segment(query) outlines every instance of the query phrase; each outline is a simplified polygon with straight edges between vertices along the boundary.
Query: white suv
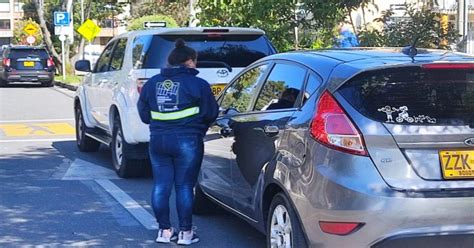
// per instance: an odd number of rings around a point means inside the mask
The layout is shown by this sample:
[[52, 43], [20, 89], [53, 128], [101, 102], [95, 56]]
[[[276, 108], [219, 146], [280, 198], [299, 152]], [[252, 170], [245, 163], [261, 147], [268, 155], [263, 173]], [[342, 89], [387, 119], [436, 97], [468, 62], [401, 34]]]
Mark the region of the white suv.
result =
[[245, 67], [258, 59], [276, 52], [262, 30], [249, 28], [205, 28], [166, 28], [151, 30], [131, 32], [120, 35], [110, 41], [100, 56], [95, 65], [92, 69], [89, 61], [83, 60], [76, 62], [76, 70], [87, 72], [82, 83], [77, 89], [74, 104], [76, 123], [76, 132], [77, 144], [80, 151], [89, 152], [97, 151], [101, 143], [111, 147], [114, 167], [119, 177], [133, 177], [142, 175], [148, 164], [148, 151], [149, 131], [148, 126], [141, 122], [137, 110], [136, 105], [142, 85], [151, 77], [159, 73], [161, 68], [166, 67], [168, 54], [174, 48], [175, 40], [180, 37], [185, 40], [187, 45], [195, 49], [198, 53], [198, 76], [204, 78], [211, 84], [214, 94], [218, 95], [225, 85], [238, 73]]

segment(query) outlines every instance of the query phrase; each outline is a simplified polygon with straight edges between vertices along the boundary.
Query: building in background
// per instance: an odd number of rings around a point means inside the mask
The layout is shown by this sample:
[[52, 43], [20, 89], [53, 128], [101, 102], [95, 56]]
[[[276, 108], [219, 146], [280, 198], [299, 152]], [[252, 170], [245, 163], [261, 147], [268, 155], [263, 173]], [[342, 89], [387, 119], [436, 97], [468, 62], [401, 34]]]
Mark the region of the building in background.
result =
[[23, 1], [19, 0], [0, 0], [0, 46], [3, 45], [10, 44], [12, 40], [13, 36], [13, 30], [15, 25], [15, 21], [22, 19], [23, 15]]
[[438, 5], [435, 10], [447, 17], [444, 20], [453, 25], [458, 30], [460, 35], [464, 37], [462, 41], [459, 49], [470, 54], [474, 54], [474, 0], [438, 0], [437, 3]]
[[100, 53], [105, 47], [108, 42], [115, 36], [126, 32], [126, 27], [127, 21], [130, 17], [131, 3], [127, 0], [118, 0], [118, 4], [116, 5], [105, 4], [106, 8], [116, 9], [121, 7], [121, 10], [116, 12], [121, 14], [114, 14], [108, 18], [100, 21], [95, 22], [101, 29], [101, 31], [96, 37], [92, 43], [86, 45], [85, 52], [93, 54]]

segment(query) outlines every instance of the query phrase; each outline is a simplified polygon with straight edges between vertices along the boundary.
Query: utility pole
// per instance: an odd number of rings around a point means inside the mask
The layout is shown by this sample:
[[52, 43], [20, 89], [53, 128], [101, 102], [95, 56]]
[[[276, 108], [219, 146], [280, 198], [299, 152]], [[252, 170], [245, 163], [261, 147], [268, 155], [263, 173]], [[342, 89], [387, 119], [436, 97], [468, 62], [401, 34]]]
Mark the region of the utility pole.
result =
[[458, 0], [458, 17], [457, 15], [458, 21], [458, 31], [462, 38], [463, 46], [464, 44], [463, 52], [468, 52], [469, 40], [468, 33], [468, 24], [469, 22], [468, 17], [469, 13], [468, 8], [468, 4], [467, 0]]
[[[84, 13], [84, 0], [81, 0], [80, 5], [81, 3], [81, 25], [83, 24], [85, 20]], [[85, 48], [83, 44], [82, 47], [82, 51], [80, 51], [82, 54], [82, 58], [84, 61], [85, 57]]]

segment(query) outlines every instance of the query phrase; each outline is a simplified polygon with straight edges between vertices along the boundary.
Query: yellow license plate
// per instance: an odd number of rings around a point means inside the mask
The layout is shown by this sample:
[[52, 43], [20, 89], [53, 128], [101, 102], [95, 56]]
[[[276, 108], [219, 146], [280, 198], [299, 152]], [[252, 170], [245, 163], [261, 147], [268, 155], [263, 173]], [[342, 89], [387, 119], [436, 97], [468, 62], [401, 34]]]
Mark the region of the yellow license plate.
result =
[[440, 151], [439, 155], [444, 179], [465, 179], [474, 178], [474, 151]]
[[218, 96], [223, 90], [225, 88], [226, 84], [213, 84], [215, 85], [211, 85], [211, 89], [214, 96]]
[[34, 62], [30, 61], [27, 61], [23, 62], [24, 66], [27, 67], [33, 67], [34, 66]]

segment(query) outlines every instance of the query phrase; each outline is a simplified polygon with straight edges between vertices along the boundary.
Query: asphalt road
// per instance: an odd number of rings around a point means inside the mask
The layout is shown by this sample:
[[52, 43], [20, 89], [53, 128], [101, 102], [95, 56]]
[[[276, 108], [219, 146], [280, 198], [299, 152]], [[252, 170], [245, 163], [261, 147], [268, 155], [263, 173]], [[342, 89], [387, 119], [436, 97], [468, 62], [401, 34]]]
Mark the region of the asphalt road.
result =
[[[119, 179], [112, 170], [112, 164], [110, 150], [104, 146], [97, 153], [81, 153], [76, 148], [74, 132], [74, 118], [72, 108], [73, 92], [60, 88], [43, 88], [32, 85], [21, 84], [0, 89], [0, 247], [37, 246], [59, 246], [144, 247], [159, 246], [154, 241], [156, 234], [156, 225], [150, 205], [152, 178], [132, 179]], [[201, 241], [191, 247], [265, 247], [265, 237], [242, 220], [222, 210], [218, 210], [213, 214], [193, 217]], [[172, 223], [177, 226], [177, 214], [172, 211]], [[170, 207], [174, 210], [174, 198]]]

